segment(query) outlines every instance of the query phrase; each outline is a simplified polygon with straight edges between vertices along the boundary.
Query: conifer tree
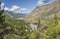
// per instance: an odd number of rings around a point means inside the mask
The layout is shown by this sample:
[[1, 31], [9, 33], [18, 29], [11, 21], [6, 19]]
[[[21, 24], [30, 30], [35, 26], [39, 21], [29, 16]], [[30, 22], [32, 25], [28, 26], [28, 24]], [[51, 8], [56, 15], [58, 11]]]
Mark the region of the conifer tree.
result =
[[40, 18], [38, 18], [38, 25], [37, 23], [38, 27], [38, 29], [41, 25]]
[[[38, 23], [37, 25], [38, 27], [37, 26], [38, 31], [41, 31], [40, 30], [41, 26], [41, 22], [39, 17], [38, 19]], [[39, 39], [40, 33], [38, 32], [36, 34], [36, 38]]]
[[56, 14], [54, 16], [54, 25], [55, 27], [58, 23], [58, 18]]
[[[0, 9], [0, 24], [2, 24], [3, 25], [5, 20], [5, 16], [3, 14], [4, 12], [5, 11]], [[1, 6], [1, 2], [0, 4]], [[0, 6], [0, 8], [1, 8], [1, 7]]]
[[0, 24], [4, 24], [5, 18], [5, 16], [3, 14], [4, 10], [1, 11], [0, 9]]
[[0, 4], [0, 39], [3, 39], [4, 34], [3, 30], [4, 32], [4, 27], [3, 24], [4, 26], [5, 16], [3, 15], [4, 11], [5, 10], [1, 10], [1, 1]]

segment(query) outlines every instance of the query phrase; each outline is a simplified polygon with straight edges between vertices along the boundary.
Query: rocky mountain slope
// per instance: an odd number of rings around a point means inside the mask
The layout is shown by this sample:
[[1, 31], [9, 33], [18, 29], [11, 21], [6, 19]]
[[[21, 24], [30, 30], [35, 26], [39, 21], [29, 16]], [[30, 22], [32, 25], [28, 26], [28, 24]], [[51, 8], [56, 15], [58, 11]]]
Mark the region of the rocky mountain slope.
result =
[[27, 21], [34, 22], [35, 21], [39, 18], [42, 19], [46, 18], [47, 19], [51, 18], [55, 15], [53, 14], [57, 14], [58, 18], [60, 18], [60, 0], [58, 0], [54, 2], [53, 3], [42, 6], [38, 6], [33, 10], [29, 16], [24, 19]]

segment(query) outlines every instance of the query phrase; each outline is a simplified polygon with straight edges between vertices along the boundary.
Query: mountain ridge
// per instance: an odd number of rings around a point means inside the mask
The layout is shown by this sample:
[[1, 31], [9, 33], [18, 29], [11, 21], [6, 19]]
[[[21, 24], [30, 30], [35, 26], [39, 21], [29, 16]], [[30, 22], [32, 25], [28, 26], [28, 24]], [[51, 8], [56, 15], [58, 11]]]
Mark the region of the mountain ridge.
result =
[[25, 13], [15, 13], [12, 11], [5, 11], [5, 15], [8, 15], [9, 17], [16, 18], [16, 19], [19, 18], [23, 18], [29, 14]]
[[48, 19], [53, 17], [55, 13], [56, 15], [57, 13], [57, 15], [60, 19], [60, 0], [58, 0], [50, 4], [42, 6], [38, 6], [33, 10], [29, 16], [24, 19], [27, 20], [31, 22], [32, 20], [32, 22], [37, 20], [39, 17], [40, 19], [44, 18]]

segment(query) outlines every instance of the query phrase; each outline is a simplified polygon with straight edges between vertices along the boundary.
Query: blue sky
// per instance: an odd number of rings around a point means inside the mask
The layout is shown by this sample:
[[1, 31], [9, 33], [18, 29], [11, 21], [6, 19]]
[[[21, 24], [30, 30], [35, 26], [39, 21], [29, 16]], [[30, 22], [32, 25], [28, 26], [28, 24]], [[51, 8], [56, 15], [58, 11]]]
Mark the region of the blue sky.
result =
[[56, 0], [0, 0], [2, 2], [3, 2], [4, 7], [5, 5], [5, 10], [13, 11], [17, 13], [29, 13], [37, 6], [41, 6], [54, 2]]

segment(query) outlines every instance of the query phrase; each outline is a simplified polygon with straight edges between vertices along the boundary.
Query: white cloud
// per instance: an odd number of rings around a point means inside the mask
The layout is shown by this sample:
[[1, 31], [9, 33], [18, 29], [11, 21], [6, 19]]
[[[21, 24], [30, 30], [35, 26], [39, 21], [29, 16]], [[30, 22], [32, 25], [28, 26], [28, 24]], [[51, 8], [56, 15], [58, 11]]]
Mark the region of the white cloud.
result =
[[13, 11], [14, 11], [20, 8], [20, 7], [15, 5], [13, 6], [12, 6], [10, 10]]
[[15, 5], [10, 8], [6, 7], [3, 9], [10, 11], [14, 11], [20, 8], [21, 7]]
[[21, 8], [15, 11], [16, 14], [17, 12], [20, 13], [29, 13], [29, 10], [26, 8]]
[[6, 7], [3, 9], [8, 10], [10, 9]]
[[4, 6], [4, 3], [1, 3], [1, 6]]
[[42, 2], [46, 0], [38, 0]]
[[[37, 4], [38, 4], [38, 6], [42, 6], [43, 5], [49, 4], [51, 3], [58, 0], [38, 0]], [[46, 3], [45, 1], [47, 1]], [[45, 3], [44, 2], [45, 2]]]
[[12, 11], [16, 13], [29, 13], [29, 9], [25, 8], [20, 8], [20, 6], [15, 5], [10, 8], [6, 7], [3, 9], [10, 11]]
[[25, 11], [29, 9], [25, 8], [22, 8], [19, 10], [24, 10]]
[[37, 4], [40, 6], [44, 5], [44, 1], [46, 0], [38, 0]]

